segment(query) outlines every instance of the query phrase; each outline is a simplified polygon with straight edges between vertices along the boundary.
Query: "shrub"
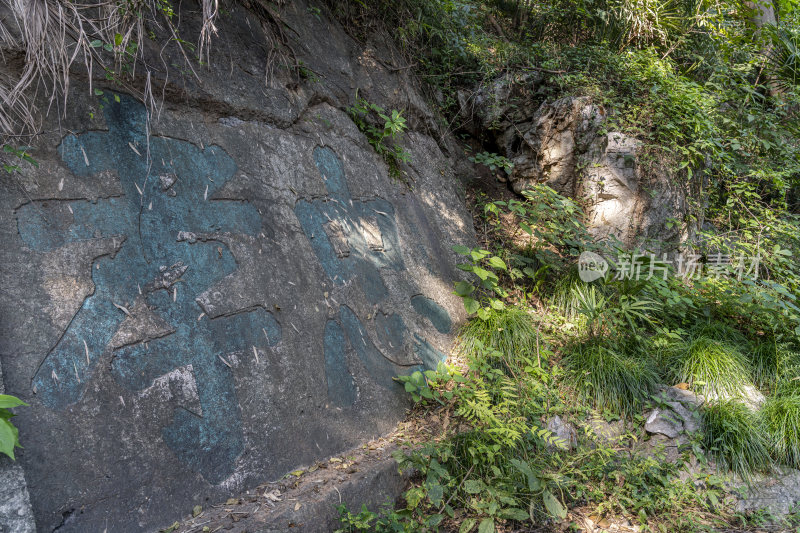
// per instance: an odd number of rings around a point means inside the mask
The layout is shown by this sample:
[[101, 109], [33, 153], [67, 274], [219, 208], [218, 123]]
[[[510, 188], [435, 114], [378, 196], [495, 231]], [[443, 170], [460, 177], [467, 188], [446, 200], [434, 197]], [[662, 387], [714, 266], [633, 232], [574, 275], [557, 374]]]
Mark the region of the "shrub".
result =
[[745, 480], [749, 480], [756, 471], [766, 469], [771, 463], [766, 439], [758, 418], [743, 404], [734, 400], [730, 400], [710, 405], [703, 413], [704, 427], [704, 447], [717, 462]]
[[774, 396], [768, 398], [761, 410], [761, 414], [766, 431], [768, 443], [773, 456], [776, 461], [787, 464], [795, 468], [800, 467], [800, 394], [794, 394]]
[[657, 376], [650, 361], [642, 357], [636, 357], [629, 355], [618, 346], [607, 344], [602, 338], [587, 343], [577, 344], [567, 348], [562, 361], [567, 373], [567, 378], [573, 387], [597, 409], [610, 409], [617, 412], [629, 415], [639, 412], [657, 384]]

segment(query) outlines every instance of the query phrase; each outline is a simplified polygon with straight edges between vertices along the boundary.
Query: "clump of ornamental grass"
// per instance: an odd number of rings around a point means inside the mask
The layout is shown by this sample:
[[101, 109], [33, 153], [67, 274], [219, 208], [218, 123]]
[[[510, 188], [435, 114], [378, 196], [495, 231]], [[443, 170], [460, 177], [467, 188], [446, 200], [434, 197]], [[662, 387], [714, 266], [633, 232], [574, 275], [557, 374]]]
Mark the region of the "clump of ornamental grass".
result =
[[748, 354], [752, 369], [753, 379], [758, 387], [771, 390], [776, 387], [781, 376], [788, 369], [792, 368], [800, 362], [800, 356], [790, 344], [777, 342], [774, 337], [768, 337], [755, 342]]
[[771, 464], [769, 449], [760, 420], [747, 406], [735, 400], [729, 400], [712, 404], [703, 410], [704, 436], [704, 447], [716, 462], [748, 482], [755, 472], [767, 469]]
[[760, 388], [771, 388], [774, 384], [778, 374], [778, 367], [781, 356], [780, 350], [773, 339], [755, 342], [748, 354], [752, 370], [753, 380], [756, 385]]
[[658, 380], [652, 362], [647, 358], [617, 343], [611, 343], [601, 337], [584, 343], [577, 343], [566, 348], [562, 360], [568, 383], [576, 390], [583, 399], [587, 400], [597, 409], [608, 409], [621, 414], [630, 415], [640, 412], [654, 390]]
[[537, 333], [532, 317], [523, 309], [516, 307], [507, 307], [501, 310], [490, 310], [487, 319], [475, 318], [469, 321], [462, 327], [458, 342], [459, 350], [466, 355], [476, 355], [482, 351], [484, 347], [492, 350], [496, 350], [507, 357], [513, 358], [516, 353], [526, 357], [536, 353]]
[[713, 320], [708, 322], [699, 324], [692, 329], [692, 336], [696, 338], [702, 337], [706, 337], [731, 346], [743, 346], [747, 345], [747, 340], [744, 334], [727, 323], [719, 320]]
[[800, 395], [800, 362], [793, 361], [788, 363], [779, 369], [779, 373], [772, 391], [772, 394], [776, 396], [786, 396], [794, 394]]
[[773, 457], [776, 461], [796, 468], [800, 467], [800, 393], [796, 392], [786, 395], [775, 395], [767, 398], [760, 412], [768, 444]]
[[749, 363], [745, 355], [731, 342], [731, 338], [719, 340], [708, 335], [708, 331], [701, 331], [685, 340], [675, 341], [665, 349], [664, 365], [670, 377], [677, 382], [689, 383], [696, 390], [711, 399], [728, 398], [744, 395], [745, 387], [751, 383]]
[[561, 314], [567, 318], [573, 319], [579, 316], [582, 303], [580, 291], [586, 286], [586, 282], [582, 281], [579, 277], [577, 268], [571, 268], [567, 273], [559, 278], [554, 285], [550, 297], [550, 304]]

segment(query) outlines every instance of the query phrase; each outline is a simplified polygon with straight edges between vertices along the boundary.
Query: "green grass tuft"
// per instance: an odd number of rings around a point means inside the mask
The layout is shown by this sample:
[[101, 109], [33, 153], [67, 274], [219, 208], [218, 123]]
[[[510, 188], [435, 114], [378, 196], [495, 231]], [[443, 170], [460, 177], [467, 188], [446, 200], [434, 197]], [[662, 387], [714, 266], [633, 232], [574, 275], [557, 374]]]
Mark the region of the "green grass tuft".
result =
[[772, 394], [778, 396], [786, 396], [794, 394], [800, 395], [800, 365], [796, 362], [791, 362], [780, 369], [780, 373], [776, 380], [775, 385], [772, 391]]
[[706, 335], [705, 330], [687, 340], [678, 341], [667, 347], [664, 362], [670, 377], [676, 381], [689, 383], [699, 392], [710, 398], [729, 398], [743, 395], [745, 386], [750, 384], [750, 369], [747, 359], [743, 353], [732, 344]]
[[460, 351], [469, 355], [475, 355], [482, 350], [480, 343], [487, 348], [499, 351], [507, 357], [513, 357], [516, 353], [527, 357], [536, 353], [537, 332], [531, 316], [523, 309], [516, 307], [507, 307], [502, 310], [491, 310], [487, 321], [476, 318], [468, 321], [461, 329], [458, 345]]
[[627, 415], [639, 413], [657, 384], [657, 375], [650, 361], [643, 357], [637, 357], [630, 355], [619, 346], [609, 345], [599, 340], [568, 347], [561, 361], [567, 372], [567, 378], [573, 387], [597, 409], [608, 409]]
[[718, 342], [733, 346], [743, 346], [747, 344], [747, 338], [738, 330], [726, 323], [718, 320], [714, 320], [709, 322], [698, 325], [692, 331], [693, 338], [706, 337], [712, 339]]
[[800, 467], [800, 394], [795, 393], [790, 395], [769, 397], [761, 408], [761, 414], [769, 445], [775, 460], [796, 468]]
[[704, 447], [717, 462], [745, 480], [749, 480], [755, 472], [768, 468], [771, 463], [767, 442], [758, 418], [743, 403], [730, 400], [708, 406], [703, 412], [704, 430]]
[[754, 381], [760, 388], [774, 390], [779, 386], [779, 381], [782, 381], [785, 374], [792, 374], [789, 379], [797, 376], [798, 365], [800, 361], [800, 355], [788, 343], [778, 343], [772, 336], [755, 343], [748, 355], [751, 363]]
[[573, 267], [557, 280], [553, 287], [550, 298], [550, 304], [562, 315], [570, 319], [578, 318], [581, 307], [581, 302], [580, 291], [586, 288], [587, 284], [579, 278], [577, 267]]

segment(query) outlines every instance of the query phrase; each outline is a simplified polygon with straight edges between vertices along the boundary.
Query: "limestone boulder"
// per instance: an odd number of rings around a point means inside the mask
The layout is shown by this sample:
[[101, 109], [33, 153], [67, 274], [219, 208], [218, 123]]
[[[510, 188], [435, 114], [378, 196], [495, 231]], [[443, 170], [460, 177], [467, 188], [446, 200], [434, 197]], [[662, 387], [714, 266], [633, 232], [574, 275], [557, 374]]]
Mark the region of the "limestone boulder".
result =
[[[501, 78], [477, 97], [473, 106], [462, 105], [462, 109], [473, 118], [473, 128], [478, 128], [500, 148], [501, 153], [515, 163], [509, 182], [517, 194], [536, 183], [545, 183], [561, 194], [578, 200], [584, 207], [590, 232], [598, 239], [617, 240], [630, 249], [637, 246], [662, 249], [661, 241], [674, 245], [685, 239], [688, 231], [683, 221], [687, 212], [686, 189], [662, 164], [651, 162], [639, 140], [620, 132], [606, 132], [607, 110], [595, 104], [587, 97], [565, 97], [539, 103], [541, 96], [536, 91], [514, 92], [515, 85], [526, 86], [527, 80], [517, 81]], [[506, 104], [495, 104], [507, 97]]]

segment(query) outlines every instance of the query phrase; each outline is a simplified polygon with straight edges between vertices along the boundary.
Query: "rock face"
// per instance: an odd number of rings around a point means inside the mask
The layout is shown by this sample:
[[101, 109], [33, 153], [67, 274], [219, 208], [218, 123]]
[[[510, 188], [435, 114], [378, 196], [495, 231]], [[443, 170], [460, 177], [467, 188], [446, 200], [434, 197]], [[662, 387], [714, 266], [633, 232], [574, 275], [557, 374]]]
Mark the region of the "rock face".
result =
[[[0, 458], [0, 531], [12, 533], [34, 533], [36, 529], [28, 491], [23, 470], [20, 464], [13, 462], [3, 454]], [[2, 378], [2, 369], [0, 364], [0, 394], [5, 394]]]
[[646, 415], [645, 429], [648, 433], [662, 435], [672, 439], [676, 439], [683, 435], [690, 435], [700, 431], [702, 422], [699, 409], [704, 401], [692, 392], [674, 387], [665, 387], [662, 392], [665, 406], [654, 409]]
[[682, 222], [687, 210], [684, 190], [665, 169], [657, 165], [645, 165], [642, 145], [638, 140], [619, 132], [603, 133], [607, 116], [605, 108], [592, 104], [588, 97], [565, 97], [533, 107], [537, 93], [520, 93], [513, 88], [522, 85], [536, 87], [538, 80], [528, 79], [511, 80], [504, 77], [469, 102], [463, 98], [462, 109], [473, 118], [474, 126], [490, 135], [502, 153], [515, 164], [509, 180], [515, 192], [520, 192], [536, 183], [545, 183], [563, 195], [577, 199], [584, 205], [589, 229], [598, 239], [617, 239], [627, 247], [641, 246], [652, 240], [676, 243], [684, 238]]
[[577, 446], [577, 431], [573, 425], [562, 420], [560, 416], [556, 415], [547, 422], [546, 428], [554, 434], [554, 435], [559, 441], [549, 446], [552, 449], [558, 449], [571, 450]]
[[748, 486], [743, 484], [740, 488], [741, 496], [737, 503], [737, 512], [752, 512], [764, 509], [769, 511], [774, 516], [784, 516], [797, 511], [797, 506], [800, 501], [800, 470], [784, 468], [767, 475], [759, 476]]
[[[392, 378], [442, 360], [464, 309], [451, 287], [458, 276], [452, 244], [473, 245], [472, 225], [449, 160], [427, 131], [431, 116], [405, 72], [389, 70], [377, 58], [381, 52], [356, 45], [331, 19], [315, 17], [303, 1], [285, 5], [284, 23], [297, 31], [295, 50], [311, 77], [276, 74], [264, 88], [270, 44], [257, 14], [236, 3], [221, 24], [223, 39], [211, 68], [201, 70], [202, 83], [187, 76], [180, 87], [168, 84], [167, 99], [157, 122], [131, 95], [102, 84], [103, 96], [89, 96], [88, 86], [76, 82], [66, 118], [50, 117], [34, 153], [40, 167], [0, 176], [0, 247], [5, 267], [2, 272], [0, 356], [7, 390], [30, 404], [16, 419], [24, 449], [19, 453], [39, 531], [143, 531], [165, 526], [198, 504], [221, 499], [388, 430], [408, 406], [403, 390]], [[389, 178], [386, 166], [342, 109], [351, 104], [357, 87], [360, 95], [389, 109], [405, 109], [413, 129], [402, 141], [412, 160], [402, 168], [411, 186]], [[197, 14], [185, 13], [184, 23], [198, 25]]]

